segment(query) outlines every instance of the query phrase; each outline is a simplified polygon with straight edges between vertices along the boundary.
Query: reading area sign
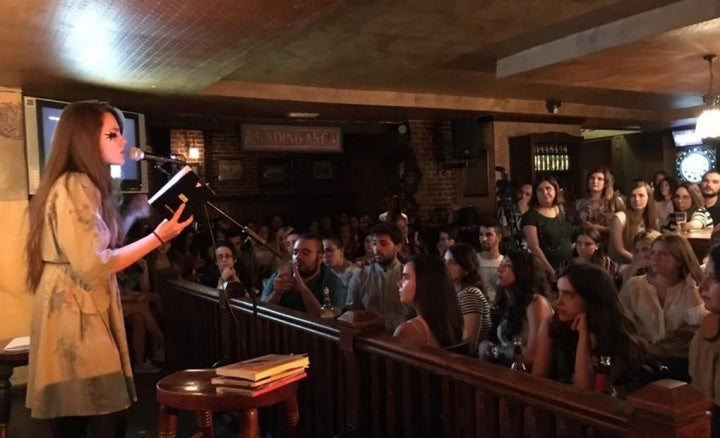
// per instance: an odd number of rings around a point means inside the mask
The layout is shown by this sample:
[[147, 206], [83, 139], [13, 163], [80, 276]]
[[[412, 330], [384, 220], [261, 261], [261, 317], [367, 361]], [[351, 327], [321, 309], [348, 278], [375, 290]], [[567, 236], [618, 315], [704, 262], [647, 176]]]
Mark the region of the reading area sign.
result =
[[248, 151], [271, 151], [294, 152], [329, 153], [334, 152], [338, 153], [342, 152], [342, 137], [340, 128], [267, 125], [256, 125], [242, 124], [242, 149]]

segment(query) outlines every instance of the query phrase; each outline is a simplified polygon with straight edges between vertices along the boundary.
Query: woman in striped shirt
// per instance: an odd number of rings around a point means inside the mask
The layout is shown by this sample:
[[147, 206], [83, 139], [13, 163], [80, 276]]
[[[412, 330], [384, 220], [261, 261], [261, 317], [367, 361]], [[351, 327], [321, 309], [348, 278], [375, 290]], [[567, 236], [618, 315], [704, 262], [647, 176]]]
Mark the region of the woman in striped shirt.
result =
[[456, 292], [464, 322], [463, 340], [467, 340], [469, 344], [469, 353], [474, 357], [477, 353], [477, 347], [480, 342], [487, 340], [492, 327], [490, 312], [490, 306], [487, 299], [478, 286], [482, 284], [476, 250], [471, 245], [464, 243], [457, 243], [450, 246], [444, 254], [445, 264]]

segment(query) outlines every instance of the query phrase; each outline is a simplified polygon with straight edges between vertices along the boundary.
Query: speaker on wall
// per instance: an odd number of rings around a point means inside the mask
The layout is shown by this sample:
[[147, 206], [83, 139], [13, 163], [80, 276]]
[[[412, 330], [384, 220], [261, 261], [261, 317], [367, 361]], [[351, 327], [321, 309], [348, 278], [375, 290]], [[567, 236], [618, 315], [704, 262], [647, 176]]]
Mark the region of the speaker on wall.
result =
[[477, 158], [480, 141], [480, 134], [477, 119], [458, 119], [451, 122], [452, 126], [453, 148], [454, 158], [459, 159], [468, 159]]

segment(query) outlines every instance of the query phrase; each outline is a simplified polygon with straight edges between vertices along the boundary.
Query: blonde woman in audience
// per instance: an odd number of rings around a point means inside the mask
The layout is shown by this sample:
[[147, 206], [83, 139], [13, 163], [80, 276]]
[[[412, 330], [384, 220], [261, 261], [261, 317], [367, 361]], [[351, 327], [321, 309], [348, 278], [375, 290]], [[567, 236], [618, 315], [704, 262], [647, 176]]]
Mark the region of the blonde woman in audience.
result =
[[623, 285], [628, 279], [637, 275], [642, 275], [649, 272], [650, 264], [650, 257], [653, 243], [657, 238], [661, 236], [661, 232], [654, 230], [650, 230], [637, 233], [633, 240], [633, 247], [634, 249], [632, 262], [626, 265], [622, 265], [620, 269], [622, 276]]
[[650, 186], [645, 182], [641, 180], [636, 180], [628, 196], [628, 208], [627, 212], [619, 211], [615, 213], [611, 221], [610, 242], [611, 248], [614, 255], [627, 261], [632, 261], [633, 255], [630, 251], [634, 236], [641, 231], [650, 230], [657, 230], [656, 216], [654, 210], [654, 203], [650, 202], [652, 192]]
[[[712, 227], [713, 223], [711, 215], [704, 207], [704, 203], [702, 195], [697, 185], [693, 184], [683, 183], [678, 186], [674, 193], [673, 201], [674, 211], [668, 215], [666, 220], [662, 228], [662, 232], [675, 232]], [[683, 230], [679, 230], [678, 226], [676, 213], [685, 213], [686, 221], [683, 226]]]
[[653, 243], [651, 257], [651, 272], [630, 278], [620, 291], [620, 299], [629, 316], [635, 321], [639, 332], [652, 346], [651, 352], [664, 359], [670, 370], [672, 378], [687, 381], [687, 367], [688, 347], [690, 338], [702, 319], [707, 314], [700, 296], [697, 285], [702, 279], [702, 273], [696, 257], [687, 239], [677, 234], [669, 234], [658, 237]]

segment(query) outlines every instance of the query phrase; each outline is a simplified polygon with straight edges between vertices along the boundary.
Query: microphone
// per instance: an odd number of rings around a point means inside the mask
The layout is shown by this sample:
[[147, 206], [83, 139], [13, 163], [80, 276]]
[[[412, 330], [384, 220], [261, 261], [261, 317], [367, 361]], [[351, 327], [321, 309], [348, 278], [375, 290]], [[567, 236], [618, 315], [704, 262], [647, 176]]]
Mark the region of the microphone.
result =
[[180, 155], [176, 154], [172, 154], [168, 157], [159, 156], [145, 151], [137, 147], [131, 147], [128, 151], [128, 157], [133, 161], [147, 160], [154, 161], [161, 163], [168, 163], [185, 164], [184, 160], [179, 159]]

